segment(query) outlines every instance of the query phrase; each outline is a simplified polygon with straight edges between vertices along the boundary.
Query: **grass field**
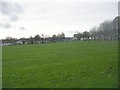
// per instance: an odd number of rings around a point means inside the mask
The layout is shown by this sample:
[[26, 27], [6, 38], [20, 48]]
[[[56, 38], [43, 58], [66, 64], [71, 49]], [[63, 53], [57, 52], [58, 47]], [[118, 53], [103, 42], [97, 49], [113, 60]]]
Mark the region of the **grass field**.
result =
[[117, 41], [80, 41], [78, 42], [66, 42], [60, 43], [40, 44], [33, 45], [9, 46], [3, 47], [3, 88], [17, 87], [20, 88], [22, 87], [27, 88], [27, 87], [34, 88], [86, 88], [113, 88], [118, 87], [118, 48]]

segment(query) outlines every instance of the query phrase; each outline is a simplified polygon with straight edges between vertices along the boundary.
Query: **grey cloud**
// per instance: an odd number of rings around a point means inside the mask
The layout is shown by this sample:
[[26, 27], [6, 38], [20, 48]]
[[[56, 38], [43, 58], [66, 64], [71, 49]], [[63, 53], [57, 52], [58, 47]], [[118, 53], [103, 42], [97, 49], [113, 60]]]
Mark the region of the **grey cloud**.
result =
[[2, 24], [1, 22], [0, 25], [1, 27], [6, 29], [11, 28], [11, 24], [7, 23]]
[[70, 30], [66, 32], [73, 34], [74, 33], [78, 33], [80, 31], [76, 30]]
[[25, 27], [21, 26], [23, 27], [18, 28], [21, 30], [26, 30]]
[[18, 21], [18, 17], [14, 15], [11, 15], [10, 17], [11, 21]]
[[6, 1], [1, 1], [0, 4], [0, 12], [4, 15], [10, 16], [9, 17], [11, 21], [18, 21], [19, 17], [17, 16], [25, 11], [23, 9], [18, 3], [12, 2], [8, 2], [5, 0]]
[[[10, 21], [9, 23], [3, 23], [5, 24], [1, 23], [0, 24], [0, 26], [3, 28], [8, 29], [6, 28], [11, 28], [11, 22], [14, 22], [19, 20], [19, 14], [23, 13], [24, 11], [22, 7], [17, 3], [13, 2], [7, 2], [7, 0], [2, 1], [4, 0], [0, 1], [0, 13], [4, 14], [2, 15], [7, 15], [9, 17]], [[1, 20], [0, 23], [1, 22], [2, 22]], [[3, 21], [3, 22], [4, 22], [5, 21]]]
[[18, 14], [23, 12], [23, 8], [17, 3], [9, 2], [2, 1], [1, 3], [0, 1], [0, 7], [1, 5], [0, 10], [3, 14], [9, 15], [14, 14]]

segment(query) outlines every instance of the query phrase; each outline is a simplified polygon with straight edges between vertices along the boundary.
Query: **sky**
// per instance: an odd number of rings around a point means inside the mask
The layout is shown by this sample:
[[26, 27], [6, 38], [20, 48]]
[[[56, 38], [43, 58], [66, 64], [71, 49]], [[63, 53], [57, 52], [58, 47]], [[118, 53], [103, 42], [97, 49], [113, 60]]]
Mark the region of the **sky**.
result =
[[33, 36], [33, 37], [37, 34], [42, 35], [40, 34], [45, 34], [46, 38], [47, 36], [51, 36], [54, 34], [63, 33], [61, 32], [65, 33], [66, 37], [72, 37], [74, 33], [86, 31], [89, 31], [92, 27], [97, 26], [101, 23], [106, 20], [113, 20], [117, 15], [118, 17], [118, 0], [0, 0], [0, 39], [3, 39], [9, 36], [10, 37], [18, 38], [27, 37]]

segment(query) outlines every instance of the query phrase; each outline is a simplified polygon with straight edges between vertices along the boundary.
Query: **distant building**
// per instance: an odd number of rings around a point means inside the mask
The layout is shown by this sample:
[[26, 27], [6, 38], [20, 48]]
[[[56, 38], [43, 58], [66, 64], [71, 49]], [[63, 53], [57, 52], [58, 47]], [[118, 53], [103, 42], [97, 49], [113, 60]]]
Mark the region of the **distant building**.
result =
[[17, 45], [22, 45], [23, 43], [23, 42], [19, 40], [17, 41], [16, 42]]
[[75, 37], [67, 37], [63, 40], [66, 41], [76, 41], [78, 39]]
[[2, 43], [1, 46], [11, 46], [13, 44], [11, 43]]

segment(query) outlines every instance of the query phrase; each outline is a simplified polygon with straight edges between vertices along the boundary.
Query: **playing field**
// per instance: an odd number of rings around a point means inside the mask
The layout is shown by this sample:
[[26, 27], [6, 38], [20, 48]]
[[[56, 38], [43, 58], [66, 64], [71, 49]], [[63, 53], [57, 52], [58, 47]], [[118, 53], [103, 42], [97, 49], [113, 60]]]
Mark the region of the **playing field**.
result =
[[113, 88], [118, 87], [118, 46], [117, 41], [80, 41], [76, 42], [68, 42], [56, 43], [29, 45], [8, 46], [3, 47], [3, 88], [7, 88], [16, 87], [20, 88], [22, 87], [27, 88], [25, 87], [36, 88]]

